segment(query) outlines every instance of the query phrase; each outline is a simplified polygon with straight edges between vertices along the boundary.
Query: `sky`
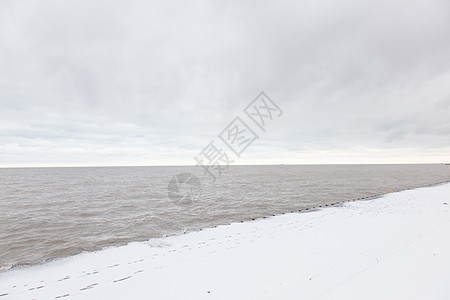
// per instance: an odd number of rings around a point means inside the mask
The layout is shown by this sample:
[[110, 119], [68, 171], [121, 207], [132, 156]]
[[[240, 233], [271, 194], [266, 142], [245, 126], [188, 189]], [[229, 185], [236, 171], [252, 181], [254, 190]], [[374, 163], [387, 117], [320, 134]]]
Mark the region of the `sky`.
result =
[[[217, 1], [71, 0], [1, 0], [0, 8], [0, 167], [79, 166], [191, 165], [211, 142], [237, 164], [420, 163], [450, 163], [450, 2], [446, 0], [376, 0]], [[258, 137], [239, 157], [234, 154], [218, 136], [238, 116]], [[243, 111], [262, 90], [283, 112], [275, 114], [263, 132]]]

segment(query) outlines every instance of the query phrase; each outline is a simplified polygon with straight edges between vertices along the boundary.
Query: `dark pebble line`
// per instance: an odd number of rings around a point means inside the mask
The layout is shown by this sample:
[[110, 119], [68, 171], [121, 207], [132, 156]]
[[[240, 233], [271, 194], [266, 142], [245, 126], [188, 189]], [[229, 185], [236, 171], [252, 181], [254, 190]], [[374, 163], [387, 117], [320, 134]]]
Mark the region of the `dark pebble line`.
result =
[[[347, 202], [366, 200], [370, 200], [380, 198], [388, 193], [382, 193], [384, 194], [379, 194], [358, 198], [331, 203], [309, 207], [302, 209], [298, 209], [298, 212], [311, 211], [326, 207], [335, 206], [343, 204]], [[389, 193], [393, 193], [415, 189], [427, 187], [431, 187], [436, 186], [443, 184], [450, 183], [450, 179], [449, 181], [444, 181], [436, 183], [429, 184], [421, 186], [410, 186], [403, 189], [399, 189], [391, 190]], [[248, 220], [241, 220], [240, 223], [251, 221], [256, 221], [256, 220], [268, 218], [267, 216], [261, 216], [263, 217], [252, 218]], [[218, 226], [231, 225], [232, 223], [224, 224], [215, 225], [209, 228], [217, 228]], [[169, 234], [162, 236], [164, 237], [173, 236], [177, 236], [181, 233], [175, 233], [173, 234]], [[272, 216], [283, 215], [289, 213], [289, 212], [283, 212], [276, 214], [272, 214]], [[199, 229], [194, 229], [191, 231], [200, 231], [207, 228], [201, 228]], [[183, 232], [184, 235], [189, 232]], [[296, 212], [291, 210], [290, 213]]]

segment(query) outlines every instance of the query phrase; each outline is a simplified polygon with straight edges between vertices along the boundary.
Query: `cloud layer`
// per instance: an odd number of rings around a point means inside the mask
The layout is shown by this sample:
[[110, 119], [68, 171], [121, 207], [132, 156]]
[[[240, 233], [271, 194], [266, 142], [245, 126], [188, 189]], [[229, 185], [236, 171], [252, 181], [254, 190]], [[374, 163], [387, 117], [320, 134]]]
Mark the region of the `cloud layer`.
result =
[[192, 157], [200, 152], [263, 89], [285, 111], [237, 163], [350, 163], [437, 162], [450, 161], [450, 38], [450, 4], [445, 0], [393, 1], [320, 0], [316, 1], [197, 1], [193, 4], [182, 1], [15, 1], [5, 0], [0, 6], [0, 166], [107, 165], [143, 165], [194, 164]]

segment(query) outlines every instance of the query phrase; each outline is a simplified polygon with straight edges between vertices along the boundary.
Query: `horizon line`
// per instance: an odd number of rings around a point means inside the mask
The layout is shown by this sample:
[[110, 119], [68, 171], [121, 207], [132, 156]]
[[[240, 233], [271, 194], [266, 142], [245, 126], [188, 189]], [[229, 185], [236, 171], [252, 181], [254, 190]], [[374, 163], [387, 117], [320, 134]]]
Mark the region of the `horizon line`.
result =
[[[182, 164], [180, 165], [79, 165], [45, 166], [0, 166], [0, 169], [21, 169], [44, 168], [110, 168], [139, 167], [195, 167], [199, 165], [187, 164]], [[314, 163], [292, 164], [286, 164], [282, 163], [278, 164], [232, 164], [228, 167], [237, 166], [307, 166], [330, 165], [431, 165], [435, 164], [450, 165], [450, 163], [440, 162], [422, 162], [418, 163], [417, 162], [413, 163]]]

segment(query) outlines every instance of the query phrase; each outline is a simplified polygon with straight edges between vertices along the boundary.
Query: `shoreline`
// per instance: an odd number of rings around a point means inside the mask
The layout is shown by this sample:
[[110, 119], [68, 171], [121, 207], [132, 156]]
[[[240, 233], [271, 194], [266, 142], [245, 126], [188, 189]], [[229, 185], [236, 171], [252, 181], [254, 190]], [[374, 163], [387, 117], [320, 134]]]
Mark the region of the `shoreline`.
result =
[[[120, 298], [130, 295], [135, 298], [177, 299], [181, 297], [195, 299], [283, 298], [322, 299], [361, 299], [350, 295], [362, 295], [366, 299], [403, 299], [406, 291], [410, 299], [416, 299], [413, 294], [424, 296], [423, 292], [434, 293], [443, 292], [432, 299], [449, 299], [450, 290], [444, 282], [450, 275], [450, 244], [446, 238], [450, 236], [449, 207], [450, 183], [385, 194], [375, 199], [368, 197], [335, 204], [324, 209], [309, 209], [307, 214], [296, 212], [211, 228], [115, 247], [56, 260], [43, 264], [14, 269], [0, 273], [0, 299], [57, 298]], [[424, 269], [411, 272], [409, 267], [420, 266]], [[394, 281], [401, 289], [389, 285], [389, 279]], [[406, 278], [415, 275], [418, 282]], [[408, 292], [403, 289], [406, 283], [409, 287]], [[426, 272], [431, 265], [433, 272]], [[410, 266], [404, 264], [405, 258]]]
[[177, 232], [163, 235], [159, 237], [153, 237], [143, 241], [133, 241], [123, 245], [115, 245], [109, 246], [93, 251], [85, 251], [69, 256], [57, 257], [46, 260], [39, 263], [20, 264], [11, 266], [8, 268], [4, 268], [0, 269], [0, 275], [3, 273], [20, 269], [24, 269], [36, 266], [42, 266], [57, 261], [66, 259], [80, 255], [90, 253], [95, 253], [112, 248], [123, 247], [133, 243], [144, 243], [156, 239], [180, 236], [194, 232], [217, 228], [217, 227], [261, 220], [293, 213], [308, 213], [326, 208], [339, 206], [346, 203], [357, 201], [363, 201], [381, 198], [385, 195], [418, 189], [438, 186], [446, 184], [450, 184], [450, 180], [444, 181], [415, 187], [414, 185], [403, 189], [399, 189], [391, 190], [387, 193], [373, 195], [330, 203], [321, 205], [317, 205], [297, 210], [293, 210], [281, 213], [265, 216], [242, 220], [238, 222], [234, 222], [219, 224], [209, 227], [191, 229], [184, 232]]

